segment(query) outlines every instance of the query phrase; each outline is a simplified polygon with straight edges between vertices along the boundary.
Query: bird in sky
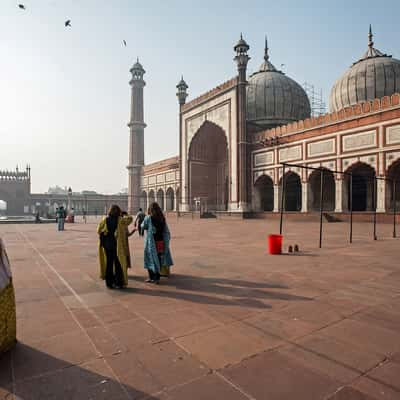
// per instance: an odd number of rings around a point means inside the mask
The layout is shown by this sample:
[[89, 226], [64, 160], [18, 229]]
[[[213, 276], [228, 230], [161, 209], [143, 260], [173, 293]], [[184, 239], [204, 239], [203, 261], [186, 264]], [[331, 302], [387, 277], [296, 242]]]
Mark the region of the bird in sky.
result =
[[66, 20], [65, 23], [65, 27], [71, 27], [71, 20]]
[[126, 48], [127, 44], [125, 40], [123, 40], [123, 43]]
[[24, 5], [25, 4], [18, 4], [18, 7], [23, 10], [25, 10], [26, 9]]

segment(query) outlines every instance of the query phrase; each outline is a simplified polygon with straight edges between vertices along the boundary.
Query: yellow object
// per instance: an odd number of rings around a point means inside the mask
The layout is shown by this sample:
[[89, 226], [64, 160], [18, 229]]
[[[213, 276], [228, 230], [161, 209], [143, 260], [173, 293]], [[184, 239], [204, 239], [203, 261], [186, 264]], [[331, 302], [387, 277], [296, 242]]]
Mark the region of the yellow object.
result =
[[[123, 285], [126, 286], [128, 285], [128, 277], [127, 266], [128, 268], [127, 256], [129, 253], [128, 244], [126, 238], [126, 230], [127, 226], [131, 224], [133, 220], [133, 216], [124, 216], [119, 218], [117, 228], [115, 232], [115, 236], [117, 240], [117, 255], [122, 268], [123, 276]], [[100, 274], [100, 278], [104, 280], [105, 279], [106, 263], [107, 263], [105, 250], [101, 246], [99, 240], [99, 252]], [[99, 234], [102, 232], [107, 234], [108, 232], [106, 221], [106, 217], [104, 217], [97, 227], [97, 233]]]
[[170, 274], [170, 267], [168, 266], [161, 266], [160, 269], [160, 275], [166, 277], [168, 277]]
[[15, 344], [16, 340], [16, 317], [15, 298], [13, 285], [11, 280], [10, 282], [0, 293], [0, 353], [4, 352], [10, 349]]

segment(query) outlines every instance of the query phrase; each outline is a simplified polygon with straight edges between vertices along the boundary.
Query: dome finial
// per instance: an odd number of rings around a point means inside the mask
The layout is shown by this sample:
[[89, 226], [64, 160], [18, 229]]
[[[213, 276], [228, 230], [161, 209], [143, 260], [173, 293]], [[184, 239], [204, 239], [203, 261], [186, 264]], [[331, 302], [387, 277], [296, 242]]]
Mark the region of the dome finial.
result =
[[268, 45], [267, 35], [265, 35], [265, 43], [264, 56], [264, 60], [267, 61], [269, 60], [269, 56], [268, 51], [269, 50]]
[[371, 49], [373, 47], [374, 43], [372, 39], [373, 39], [373, 36], [371, 24], [369, 26], [369, 30], [368, 39], [369, 39], [368, 43], [368, 47]]

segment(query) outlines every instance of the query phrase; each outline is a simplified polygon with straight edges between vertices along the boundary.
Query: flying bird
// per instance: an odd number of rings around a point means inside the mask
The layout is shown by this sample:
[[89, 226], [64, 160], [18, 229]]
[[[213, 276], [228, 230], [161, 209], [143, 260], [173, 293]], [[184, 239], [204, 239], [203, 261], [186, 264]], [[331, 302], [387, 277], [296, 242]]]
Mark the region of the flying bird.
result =
[[125, 40], [123, 40], [124, 47], [125, 46], [127, 46], [127, 44]]
[[18, 7], [21, 9], [25, 10], [26, 9], [24, 5], [25, 4], [18, 4]]
[[65, 23], [65, 27], [71, 27], [71, 20], [66, 20]]

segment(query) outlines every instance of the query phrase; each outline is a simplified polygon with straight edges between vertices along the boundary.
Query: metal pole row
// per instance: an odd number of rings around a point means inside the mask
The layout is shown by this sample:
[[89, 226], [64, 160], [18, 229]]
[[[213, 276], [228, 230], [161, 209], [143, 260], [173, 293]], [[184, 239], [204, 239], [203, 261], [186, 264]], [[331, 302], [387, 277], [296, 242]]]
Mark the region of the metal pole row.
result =
[[281, 198], [280, 217], [280, 235], [282, 235], [283, 225], [283, 216], [284, 206], [285, 200], [284, 202], [285, 196], [285, 164], [283, 164], [282, 179]]
[[320, 186], [320, 223], [319, 242], [319, 248], [323, 247], [322, 246], [322, 233], [323, 215], [323, 183], [324, 171], [325, 170], [321, 169], [320, 174], [320, 181], [321, 179]]

